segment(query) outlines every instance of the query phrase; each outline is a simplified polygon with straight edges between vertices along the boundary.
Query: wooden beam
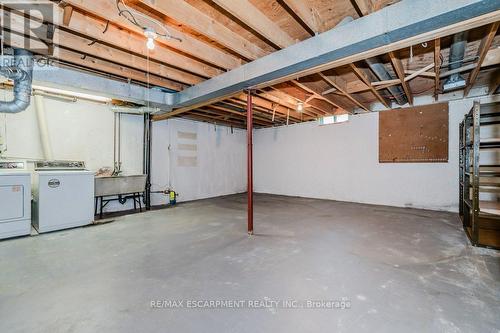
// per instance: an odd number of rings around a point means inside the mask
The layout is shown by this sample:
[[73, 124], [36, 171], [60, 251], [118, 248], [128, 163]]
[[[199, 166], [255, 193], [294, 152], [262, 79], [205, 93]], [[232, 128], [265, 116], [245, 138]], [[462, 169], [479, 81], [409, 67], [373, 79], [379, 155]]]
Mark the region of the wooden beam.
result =
[[[286, 112], [284, 116], [281, 112], [276, 111], [277, 106], [274, 110], [269, 110], [258, 106], [254, 106], [253, 111], [258, 114], [266, 116], [266, 119], [272, 123], [278, 122], [283, 123], [286, 119]], [[223, 102], [227, 105], [241, 109], [246, 107], [246, 102], [238, 98], [234, 98]], [[292, 121], [295, 122], [300, 122], [301, 120], [297, 118], [293, 118]], [[274, 121], [273, 118], [273, 113], [274, 115]]]
[[[274, 94], [281, 98], [286, 99], [292, 96], [296, 101], [300, 101], [304, 103], [309, 97], [313, 96], [313, 93], [309, 92], [290, 82], [284, 82], [271, 87], [273, 89], [270, 93]], [[325, 114], [330, 114], [334, 115], [339, 111], [338, 107], [331, 104], [324, 99], [313, 99], [309, 100], [306, 106], [314, 108], [316, 113], [318, 112]]]
[[[266, 100], [262, 98], [257, 96], [253, 96], [253, 101], [254, 105], [264, 108], [270, 112], [271, 113], [273, 109], [273, 108], [276, 104], [272, 102]], [[299, 120], [301, 119], [301, 114], [295, 110], [291, 110], [290, 115], [291, 117], [296, 119]], [[287, 114], [287, 113], [289, 109], [278, 105], [277, 109], [276, 110], [277, 112], [283, 114]], [[244, 101], [246, 97], [246, 93], [242, 93], [234, 97], [243, 101]]]
[[139, 5], [149, 10], [159, 12], [180, 24], [187, 26], [201, 34], [208, 37], [238, 54], [248, 59], [253, 60], [260, 58], [268, 54], [268, 53], [256, 45], [250, 42], [234, 32], [224, 25], [218, 22], [196, 8], [184, 1], [174, 0], [162, 0], [153, 5], [143, 0], [129, 0], [128, 3]]
[[[82, 58], [82, 55], [73, 51], [64, 49], [58, 49], [59, 54], [58, 59], [79, 66], [86, 67], [91, 70], [103, 72], [112, 74], [141, 82], [147, 82], [148, 79], [146, 73], [133, 69], [107, 62], [103, 60], [89, 56]], [[182, 90], [183, 86], [169, 81], [153, 75], [151, 75], [149, 79], [151, 84], [165, 87], [176, 90]]]
[[321, 93], [321, 95], [324, 95], [322, 96], [332, 93], [337, 93], [337, 94], [339, 93], [338, 89], [334, 88], [330, 88], [326, 90]]
[[[289, 109], [296, 110], [297, 108], [297, 102], [292, 103], [288, 103], [288, 102], [272, 94], [272, 93], [261, 90], [259, 90], [255, 92], [256, 96], [258, 96], [270, 101], [271, 102], [275, 104], [275, 107], [273, 107], [273, 110], [277, 110], [278, 106], [282, 106]], [[313, 112], [311, 112], [310, 108], [304, 107], [303, 113], [307, 115], [313, 116], [317, 116], [317, 111]]]
[[[185, 93], [180, 94], [177, 101], [179, 105], [189, 105], [231, 94], [250, 86], [254, 88], [260, 88], [277, 84], [284, 81], [337, 67], [396, 50], [468, 29], [499, 21], [500, 11], [484, 12], [486, 7], [471, 5], [474, 10], [467, 13], [467, 7], [462, 3], [455, 4], [452, 0], [442, 0], [436, 4], [428, 14], [422, 11], [404, 14], [405, 20], [395, 20], [391, 29], [397, 29], [399, 36], [397, 40], [384, 38], [392, 34], [392, 30], [379, 33], [380, 28], [372, 33], [366, 32], [360, 35], [354, 33], [349, 37], [349, 41], [343, 40], [353, 48], [342, 47], [343, 52], [338, 53], [339, 47], [337, 43], [329, 43], [328, 40], [342, 39], [342, 29], [333, 29], [310, 39], [304, 44], [298, 44], [243, 66], [238, 70], [223, 74], [216, 80], [210, 80], [206, 83], [195, 88], [188, 88]], [[415, 24], [410, 27], [408, 22], [431, 22], [436, 25], [436, 29], [431, 31], [426, 30], [427, 24]], [[381, 17], [373, 15], [362, 20], [368, 24], [375, 23]], [[411, 9], [411, 2], [403, 1], [399, 8]], [[418, 8], [429, 4], [434, 0], [422, 0]], [[439, 11], [450, 14], [436, 16]], [[362, 51], [363, 45], [367, 47], [366, 51]], [[366, 36], [373, 36], [368, 39], [362, 39]], [[307, 44], [308, 49], [300, 48]], [[497, 5], [489, 2], [489, 6]], [[388, 13], [394, 12], [387, 8]], [[462, 17], [459, 21], [458, 16]]]
[[434, 44], [434, 62], [435, 70], [434, 68], [435, 76], [434, 94], [434, 98], [437, 102], [438, 98], [440, 89], [440, 68], [442, 63], [441, 58], [441, 40], [440, 38], [436, 38]]
[[497, 91], [500, 86], [500, 69], [496, 69], [492, 75], [492, 81], [489, 85], [489, 90], [488, 94], [492, 95], [493, 94]]
[[282, 4], [285, 9], [289, 9], [303, 22], [298, 22], [303, 26], [307, 26], [306, 30], [312, 35], [316, 35], [327, 30], [323, 20], [321, 18], [318, 9], [314, 7], [310, 1], [296, 0], [278, 0], [278, 3]]
[[354, 64], [350, 64], [351, 69], [353, 70], [357, 77], [367, 85], [372, 93], [385, 107], [390, 108], [390, 103], [386, 98], [382, 97], [378, 91], [373, 87], [370, 80], [366, 74], [359, 68]]
[[367, 15], [369, 15], [373, 10], [373, 4], [371, 0], [350, 0], [353, 6], [357, 13], [360, 17]]
[[167, 113], [156, 115], [153, 116], [153, 121], [157, 121], [169, 119], [170, 118], [190, 111], [191, 110], [203, 107], [204, 106], [212, 104], [232, 97], [240, 93], [239, 91], [238, 93], [227, 96], [223, 96], [191, 105], [183, 107], [181, 107]]
[[[218, 110], [222, 112], [228, 113], [233, 115], [239, 119], [246, 118], [246, 113], [244, 109], [241, 109], [241, 111], [237, 111], [232, 108], [236, 108], [235, 107], [230, 104], [226, 104], [225, 102], [222, 102], [218, 104], [215, 104], [203, 107], [203, 109], [209, 109]], [[273, 123], [269, 116], [270, 116], [270, 114], [262, 112], [258, 110], [253, 110], [255, 111], [254, 118], [256, 121], [264, 123], [271, 124]], [[237, 108], [240, 109], [238, 106]]]
[[[86, 55], [98, 55], [98, 58], [123, 65], [132, 68], [142, 71], [145, 73], [143, 82], [147, 82], [147, 73], [155, 77], [160, 76], [170, 80], [179, 81], [189, 85], [200, 83], [204, 80], [197, 76], [188, 73], [184, 73], [178, 70], [153, 61], [148, 61], [147, 59], [97, 43], [90, 45], [92, 41], [64, 31], [57, 31], [56, 33], [59, 37], [59, 45]], [[149, 82], [156, 85], [164, 86], [157, 80], [153, 80]]]
[[405, 74], [408, 75], [414, 74], [418, 72], [418, 76], [434, 79], [436, 77], [436, 73], [434, 72], [422, 72], [415, 70], [405, 70]]
[[331, 98], [327, 98], [324, 96], [320, 94], [322, 93], [313, 89], [307, 85], [295, 80], [290, 81], [295, 85], [304, 90], [314, 95], [317, 99], [322, 100], [330, 104], [336, 108], [339, 109], [343, 109], [343, 107], [342, 107], [335, 102], [330, 99]]
[[[407, 70], [404, 71], [406, 75], [406, 73], [410, 73], [409, 75], [405, 76], [403, 80], [398, 79], [394, 79], [381, 81], [372, 82], [370, 86], [377, 87], [374, 89], [378, 90], [385, 89], [392, 86], [408, 82], [417, 77], [423, 75], [427, 75], [426, 71], [434, 67], [436, 65], [433, 63], [430, 64], [418, 70], [407, 71]], [[435, 73], [432, 73], [432, 78], [436, 77]]]
[[405, 80], [404, 68], [402, 63], [400, 59], [396, 56], [394, 52], [389, 52], [389, 56], [397, 76], [400, 81], [408, 100], [409, 104], [413, 106], [413, 96], [408, 84]]
[[68, 26], [70, 23], [73, 12], [73, 7], [69, 5], [67, 5], [64, 7], [63, 14], [63, 24], [64, 26]]
[[496, 48], [494, 48], [488, 51], [484, 60], [482, 64], [481, 63], [481, 68], [487, 67], [490, 66], [495, 66], [499, 64], [500, 64], [500, 48], [498, 47]]
[[190, 113], [192, 114], [185, 114], [181, 117], [193, 120], [198, 121], [209, 123], [217, 125], [230, 126], [240, 128], [242, 129], [245, 128], [244, 122], [231, 121], [219, 119], [214, 119], [213, 117], [201, 114], [196, 114]]
[[347, 93], [345, 89], [334, 80], [333, 78], [329, 77], [322, 73], [319, 73], [320, 77], [326, 82], [330, 85], [335, 88], [347, 98], [356, 105], [364, 110], [370, 113], [370, 109], [364, 105], [354, 98], [351, 94]]
[[[401, 84], [402, 81], [399, 79], [389, 79], [391, 80], [375, 81], [370, 84], [375, 87], [377, 88], [375, 89], [379, 89], [380, 86], [385, 86], [383, 87], [390, 86]], [[381, 89], [386, 89], [384, 88], [383, 88]]]
[[[211, 105], [210, 106], [206, 106], [202, 108], [190, 111], [190, 112], [197, 111], [201, 111], [217, 116], [222, 116], [226, 120], [234, 119], [240, 121], [246, 119], [246, 112], [240, 112], [229, 109], [231, 108]], [[272, 125], [272, 121], [270, 119], [261, 117], [255, 115], [254, 120], [257, 124], [261, 125], [266, 126]]]
[[405, 75], [404, 81], [407, 82], [419, 76], [424, 73], [428, 70], [435, 67], [435, 63], [432, 63], [418, 70], [414, 71], [410, 74], [406, 76]]
[[[173, 51], [164, 47], [157, 46], [154, 52], [149, 52], [146, 46], [146, 37], [117, 27], [104, 21], [84, 15], [76, 11], [73, 11], [72, 18], [69, 25], [66, 29], [84, 36], [90, 40], [95, 41], [101, 41], [120, 49], [146, 57], [162, 62], [171, 67], [175, 67], [183, 72], [188, 68], [190, 72], [205, 77], [213, 77], [223, 72], [221, 71]], [[60, 8], [61, 13], [55, 17], [60, 19], [56, 21], [48, 21], [58, 26], [62, 26], [63, 9]], [[40, 19], [34, 10], [32, 19]], [[178, 78], [179, 82], [188, 82], [183, 79]]]
[[[58, 42], [58, 46], [84, 54], [89, 55], [97, 55], [93, 58], [100, 58], [107, 61], [122, 64], [127, 67], [141, 70], [147, 72], [154, 73], [157, 75], [151, 75], [152, 80], [152, 84], [166, 87], [170, 89], [181, 90], [185, 86], [182, 84], [172, 83], [170, 80], [178, 81], [189, 84], [194, 84], [199, 83], [204, 80], [197, 76], [153, 62], [148, 63], [146, 59], [99, 43], [92, 43], [94, 40], [81, 37], [64, 30], [56, 29], [54, 32], [54, 37]], [[24, 26], [26, 22], [26, 18], [19, 15], [15, 12], [11, 12], [5, 11], [5, 16], [8, 17], [11, 23], [10, 29], [20, 34], [24, 33]], [[140, 81], [147, 82], [147, 74], [145, 73]], [[47, 25], [42, 25], [37, 29], [47, 29]], [[162, 76], [169, 80], [160, 80], [157, 76]], [[32, 36], [34, 39], [38, 36]]]
[[212, 67], [180, 54], [158, 44], [154, 51], [149, 51], [146, 46], [146, 37], [143, 35], [136, 34], [99, 20], [74, 12], [69, 27], [71, 30], [82, 34], [94, 40], [101, 41], [133, 53], [141, 55], [180, 69], [187, 70], [195, 74], [205, 77], [213, 77], [218, 75], [223, 72]]
[[[180, 43], [177, 39], [159, 38], [155, 41], [159, 44], [170, 47], [196, 58], [225, 69], [229, 70], [239, 67], [242, 63], [241, 59], [231, 55], [192, 36], [183, 32], [173, 25], [168, 25], [167, 27], [171, 35], [182, 40]], [[77, 0], [65, 0], [65, 3], [70, 4], [79, 10], [87, 12], [104, 20], [108, 20], [117, 26], [142, 35], [143, 32], [141, 28], [133, 24], [119, 14], [114, 1], [99, 1]], [[155, 24], [151, 23], [151, 27], [158, 28]]]
[[212, 1], [238, 19], [252, 29], [280, 48], [285, 48], [296, 43], [294, 39], [289, 36], [286, 32], [282, 30], [280, 26], [272, 21], [264, 14], [247, 0], [240, 0], [236, 1], [232, 0], [212, 0]]
[[348, 81], [346, 85], [346, 91], [351, 94], [362, 92], [366, 92], [366, 91], [370, 90], [369, 86], [363, 82], [358, 80], [354, 81]]
[[473, 69], [469, 76], [467, 81], [467, 85], [464, 92], [464, 97], [467, 97], [475, 82], [477, 78], [480, 71], [481, 66], [492, 44], [495, 37], [500, 24], [500, 22], [495, 22], [488, 27], [488, 31], [486, 36], [482, 40], [478, 50], [478, 56], [477, 67]]
[[[137, 70], [112, 63], [89, 56], [84, 57], [79, 53], [69, 50], [57, 48], [58, 56], [59, 66], [64, 66], [67, 62], [81, 68], [86, 68], [92, 71], [97, 72], [110, 74], [124, 78], [142, 82], [146, 82], [146, 74]], [[178, 83], [169, 81], [165, 79], [152, 75], [151, 78], [151, 83], [154, 84], [178, 91], [183, 90], [184, 86]], [[4, 36], [6, 36], [10, 42], [9, 46], [19, 48], [25, 47], [25, 37], [17, 34], [6, 31], [4, 31]], [[30, 46], [42, 49], [46, 45], [37, 39], [32, 39]]]
[[401, 0], [372, 0], [373, 4], [373, 11], [377, 11], [389, 5], [391, 5], [400, 1]]
[[[241, 99], [242, 96], [235, 97], [231, 99], [218, 103], [219, 104], [223, 104], [227, 107], [237, 108], [238, 109], [243, 110], [245, 117], [246, 115], [246, 102]], [[261, 115], [272, 122], [272, 116], [275, 111], [271, 110], [258, 106], [254, 105], [253, 109], [255, 113], [254, 115], [256, 114]], [[275, 117], [275, 119], [279, 117], [282, 121], [284, 117], [283, 115], [276, 112]]]

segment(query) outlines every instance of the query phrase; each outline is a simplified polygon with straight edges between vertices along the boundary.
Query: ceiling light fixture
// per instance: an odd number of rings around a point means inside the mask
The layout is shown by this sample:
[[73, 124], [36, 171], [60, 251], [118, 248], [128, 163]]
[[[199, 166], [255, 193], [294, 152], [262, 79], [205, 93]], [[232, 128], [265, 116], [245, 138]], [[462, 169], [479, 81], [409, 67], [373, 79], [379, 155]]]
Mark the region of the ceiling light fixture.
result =
[[157, 37], [157, 33], [153, 30], [149, 28], [145, 28], [144, 30], [144, 34], [147, 38], [147, 42], [146, 45], [149, 50], [154, 50], [155, 46], [155, 44], [154, 42]]
[[299, 112], [303, 112], [304, 108], [304, 103], [302, 102], [298, 102], [297, 105], [297, 111]]

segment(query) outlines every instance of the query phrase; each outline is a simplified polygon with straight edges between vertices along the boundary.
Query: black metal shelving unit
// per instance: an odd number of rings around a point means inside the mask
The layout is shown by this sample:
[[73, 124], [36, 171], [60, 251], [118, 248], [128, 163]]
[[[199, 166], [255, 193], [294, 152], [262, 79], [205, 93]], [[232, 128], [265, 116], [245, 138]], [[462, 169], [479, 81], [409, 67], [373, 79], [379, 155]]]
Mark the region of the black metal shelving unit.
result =
[[[460, 188], [459, 195], [459, 213], [463, 223], [463, 227], [472, 244], [478, 246], [500, 249], [500, 165], [495, 159], [500, 160], [500, 104], [490, 104], [482, 106], [479, 102], [475, 102], [473, 107], [466, 115], [464, 119], [460, 124], [459, 157], [460, 167], [459, 184]], [[488, 128], [488, 132], [495, 134], [498, 128], [498, 137], [481, 138], [481, 128]], [[486, 164], [484, 160], [488, 153], [490, 159]]]

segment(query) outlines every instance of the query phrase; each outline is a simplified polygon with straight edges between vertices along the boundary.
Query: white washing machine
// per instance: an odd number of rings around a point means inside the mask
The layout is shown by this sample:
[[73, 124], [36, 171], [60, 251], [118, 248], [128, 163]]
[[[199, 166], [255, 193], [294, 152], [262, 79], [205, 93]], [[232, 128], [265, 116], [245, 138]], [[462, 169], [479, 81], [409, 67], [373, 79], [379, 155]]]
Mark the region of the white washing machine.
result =
[[0, 160], [0, 239], [29, 235], [31, 232], [31, 174], [27, 169], [26, 161], [14, 161]]
[[92, 223], [94, 216], [94, 173], [85, 169], [85, 162], [61, 161], [40, 161], [33, 164], [33, 227], [40, 233], [48, 232], [70, 228], [84, 226]]

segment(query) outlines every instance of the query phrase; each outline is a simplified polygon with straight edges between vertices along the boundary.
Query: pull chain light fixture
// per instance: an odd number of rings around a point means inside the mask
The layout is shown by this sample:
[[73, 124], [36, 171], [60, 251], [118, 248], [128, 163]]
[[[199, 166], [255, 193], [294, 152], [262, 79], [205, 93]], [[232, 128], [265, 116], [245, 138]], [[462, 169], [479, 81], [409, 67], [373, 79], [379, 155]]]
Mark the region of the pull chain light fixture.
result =
[[[139, 27], [143, 30], [144, 34], [147, 38], [147, 42], [146, 45], [149, 50], [154, 50], [155, 46], [155, 40], [159, 38], [169, 39], [176, 40], [182, 43], [182, 39], [171, 35], [170, 32], [163, 23], [146, 15], [136, 11], [130, 8], [126, 5], [124, 0], [116, 0], [116, 5], [118, 12], [119, 16], [123, 17], [135, 26]], [[149, 22], [163, 30], [163, 33], [159, 31], [145, 25], [140, 22], [140, 19], [137, 19], [136, 16], [141, 18]]]
[[304, 109], [304, 103], [302, 102], [298, 102], [297, 105], [297, 111], [300, 113], [302, 113]]
[[154, 50], [155, 46], [155, 42], [154, 42], [157, 37], [157, 33], [153, 30], [149, 28], [145, 28], [144, 30], [144, 34], [147, 38], [147, 42], [146, 45], [149, 50]]

